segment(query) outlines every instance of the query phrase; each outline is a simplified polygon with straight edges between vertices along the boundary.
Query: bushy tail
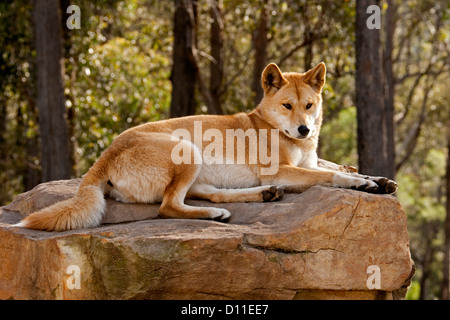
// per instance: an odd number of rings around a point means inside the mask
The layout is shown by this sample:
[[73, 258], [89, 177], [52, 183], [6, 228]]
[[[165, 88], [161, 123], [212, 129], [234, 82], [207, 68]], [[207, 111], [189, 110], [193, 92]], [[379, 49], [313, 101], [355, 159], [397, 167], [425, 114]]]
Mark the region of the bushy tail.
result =
[[90, 170], [83, 179], [76, 195], [72, 198], [54, 204], [37, 212], [34, 212], [14, 226], [24, 227], [31, 229], [51, 231], [61, 231], [98, 226], [101, 222], [104, 212], [106, 204], [104, 197], [104, 188], [105, 182], [103, 178], [95, 174]]

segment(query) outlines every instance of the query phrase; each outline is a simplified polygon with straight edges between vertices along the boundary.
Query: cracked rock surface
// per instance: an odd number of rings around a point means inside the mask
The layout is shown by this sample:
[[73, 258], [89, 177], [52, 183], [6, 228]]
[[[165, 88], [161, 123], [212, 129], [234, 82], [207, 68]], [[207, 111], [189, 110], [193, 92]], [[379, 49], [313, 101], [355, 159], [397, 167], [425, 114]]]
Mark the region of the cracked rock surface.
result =
[[[410, 254], [405, 212], [395, 197], [387, 195], [375, 195], [357, 191], [322, 187], [314, 187], [301, 194], [286, 194], [278, 202], [213, 204], [205, 201], [187, 200], [188, 204], [226, 208], [233, 214], [229, 223], [201, 220], [162, 219], [157, 217], [159, 205], [124, 204], [108, 199], [105, 217], [100, 227], [63, 232], [45, 232], [11, 227], [25, 215], [75, 194], [80, 179], [46, 182], [26, 193], [20, 195], [9, 205], [0, 209], [0, 299], [329, 299], [398, 299], [404, 296], [415, 269]], [[370, 266], [378, 266], [378, 275], [367, 271]]]

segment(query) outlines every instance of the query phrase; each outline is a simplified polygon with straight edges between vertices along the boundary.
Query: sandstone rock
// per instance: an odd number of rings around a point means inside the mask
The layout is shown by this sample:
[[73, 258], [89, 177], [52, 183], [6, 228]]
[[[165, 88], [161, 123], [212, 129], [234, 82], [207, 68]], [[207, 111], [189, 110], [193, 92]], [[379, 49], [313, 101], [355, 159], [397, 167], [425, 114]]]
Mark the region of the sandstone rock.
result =
[[[399, 202], [392, 196], [376, 195], [350, 190], [314, 187], [301, 194], [287, 194], [281, 201], [270, 203], [242, 203], [214, 204], [203, 201], [187, 200], [190, 204], [224, 207], [233, 213], [229, 223], [201, 220], [161, 219], [157, 217], [159, 205], [124, 204], [108, 199], [105, 217], [101, 227], [56, 233], [17, 228], [10, 226], [29, 213], [73, 195], [80, 180], [67, 180], [42, 184], [31, 191], [20, 195], [9, 205], [0, 209], [0, 299], [293, 299], [388, 299], [403, 298], [413, 272], [405, 214]], [[379, 267], [379, 287], [371, 289], [372, 276], [369, 266]]]

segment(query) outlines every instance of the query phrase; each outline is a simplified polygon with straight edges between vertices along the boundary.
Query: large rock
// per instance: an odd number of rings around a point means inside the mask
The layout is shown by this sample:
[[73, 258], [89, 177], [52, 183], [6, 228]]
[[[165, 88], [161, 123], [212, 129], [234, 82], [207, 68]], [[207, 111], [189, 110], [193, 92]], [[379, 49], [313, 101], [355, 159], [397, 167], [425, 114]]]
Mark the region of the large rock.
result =
[[410, 256], [406, 217], [400, 204], [394, 196], [376, 195], [350, 190], [314, 187], [300, 195], [288, 194], [280, 201], [272, 203], [243, 203], [213, 204], [208, 202], [188, 200], [190, 204], [225, 207], [233, 213], [229, 223], [201, 220], [161, 219], [157, 217], [158, 205], [136, 205], [124, 204], [108, 199], [106, 214], [101, 227], [56, 233], [30, 230], [10, 226], [29, 213], [74, 195], [80, 180], [68, 180], [42, 184], [31, 191], [20, 195], [9, 205], [0, 209], [0, 299], [329, 299], [389, 299], [403, 298], [414, 269]]

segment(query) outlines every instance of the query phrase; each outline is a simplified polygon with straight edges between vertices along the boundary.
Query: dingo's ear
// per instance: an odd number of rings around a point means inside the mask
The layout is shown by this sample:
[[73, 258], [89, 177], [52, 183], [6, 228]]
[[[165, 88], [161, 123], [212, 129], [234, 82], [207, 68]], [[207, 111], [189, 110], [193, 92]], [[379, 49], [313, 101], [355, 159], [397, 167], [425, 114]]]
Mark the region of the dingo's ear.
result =
[[284, 85], [288, 83], [288, 82], [283, 76], [280, 70], [276, 64], [272, 63], [270, 63], [264, 70], [262, 74], [262, 78], [261, 80], [262, 84], [262, 88], [264, 89], [265, 94], [271, 93], [275, 93]]
[[318, 93], [320, 93], [325, 83], [326, 68], [325, 64], [322, 62], [315, 67], [311, 69], [304, 74], [304, 82], [309, 85]]

